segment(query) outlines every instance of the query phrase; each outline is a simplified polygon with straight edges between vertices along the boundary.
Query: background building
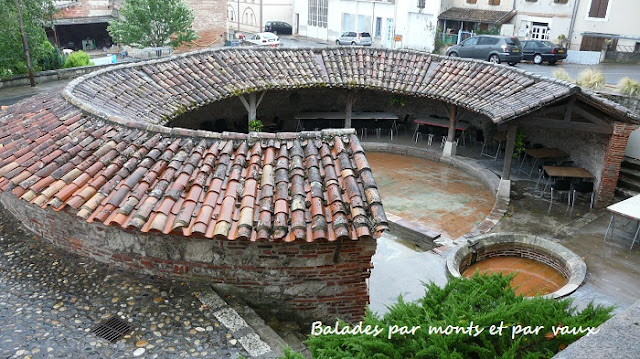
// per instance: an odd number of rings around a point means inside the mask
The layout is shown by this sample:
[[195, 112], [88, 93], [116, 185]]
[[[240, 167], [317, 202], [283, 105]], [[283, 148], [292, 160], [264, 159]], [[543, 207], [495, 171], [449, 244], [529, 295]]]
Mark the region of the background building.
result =
[[440, 0], [410, 1], [382, 0], [377, 1], [357, 0], [294, 0], [294, 34], [297, 30], [300, 35], [332, 42], [336, 40], [345, 31], [368, 32], [372, 36], [373, 46], [388, 48], [402, 48], [406, 47], [430, 51], [433, 49], [437, 14], [440, 7]]
[[[269, 21], [283, 21], [293, 25], [293, 0], [228, 0], [227, 5], [226, 12], [228, 24], [228, 32], [231, 33], [237, 32], [242, 33], [256, 33], [264, 31], [265, 23]], [[295, 34], [295, 27], [293, 31]]]
[[[66, 1], [53, 1], [59, 11], [54, 18], [53, 27], [47, 31], [50, 41], [57, 44], [61, 47], [82, 50], [98, 49], [112, 44], [112, 40], [107, 31], [108, 22], [119, 18], [119, 10], [125, 1], [121, 0], [68, 0]], [[193, 26], [199, 37], [191, 48], [207, 47], [212, 44], [221, 42], [226, 27], [225, 0], [184, 0], [195, 15]]]

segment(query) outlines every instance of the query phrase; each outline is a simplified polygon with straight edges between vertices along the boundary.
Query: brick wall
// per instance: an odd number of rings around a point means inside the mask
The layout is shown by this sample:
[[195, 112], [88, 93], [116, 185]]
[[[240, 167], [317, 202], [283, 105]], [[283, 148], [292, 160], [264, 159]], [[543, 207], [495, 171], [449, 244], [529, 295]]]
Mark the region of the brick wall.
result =
[[625, 154], [625, 151], [631, 132], [639, 127], [636, 125], [626, 124], [619, 122], [613, 122], [613, 133], [609, 139], [603, 160], [603, 167], [600, 176], [600, 182], [596, 194], [596, 207], [604, 207], [610, 205], [613, 201], [614, 196], [622, 160]]
[[185, 0], [190, 9], [194, 12], [195, 17], [193, 25], [196, 32], [198, 33], [199, 39], [189, 47], [189, 50], [208, 47], [215, 43], [223, 43], [222, 36], [226, 30], [227, 17], [226, 12], [227, 4], [226, 0]]
[[66, 18], [64, 19], [83, 17], [106, 16], [115, 16], [114, 8], [115, 6], [114, 0], [79, 0], [77, 4], [69, 6], [60, 10], [55, 16], [57, 18]]
[[371, 258], [376, 248], [375, 239], [327, 243], [281, 243], [216, 240], [188, 238], [159, 234], [147, 234], [85, 221], [66, 211], [57, 212], [32, 205], [7, 192], [0, 194], [0, 202], [29, 229], [57, 246], [74, 253], [141, 274], [160, 275], [190, 281], [200, 281], [210, 283], [222, 290], [240, 295], [248, 303], [277, 315], [292, 316], [305, 323], [315, 320], [331, 321], [338, 317], [348, 321], [360, 320], [369, 301], [367, 282], [372, 267]]

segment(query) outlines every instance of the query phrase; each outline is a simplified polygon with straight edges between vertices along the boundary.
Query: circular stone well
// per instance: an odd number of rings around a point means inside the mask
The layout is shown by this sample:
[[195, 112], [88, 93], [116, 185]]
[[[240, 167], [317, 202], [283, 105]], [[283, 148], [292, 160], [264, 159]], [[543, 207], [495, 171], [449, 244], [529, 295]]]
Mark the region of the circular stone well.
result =
[[[529, 271], [544, 267], [555, 270], [566, 279], [566, 284], [554, 291], [543, 296], [557, 298], [568, 295], [577, 289], [585, 279], [586, 273], [586, 265], [580, 257], [565, 247], [552, 241], [534, 236], [514, 233], [493, 233], [472, 238], [467, 243], [456, 248], [447, 258], [447, 271], [450, 276], [459, 277], [473, 265], [488, 261], [504, 261], [510, 258], [518, 260], [512, 262], [516, 267], [521, 264], [523, 274]], [[496, 267], [500, 267], [502, 263], [496, 263]], [[539, 272], [538, 277], [546, 274]], [[509, 272], [514, 271], [510, 265]]]

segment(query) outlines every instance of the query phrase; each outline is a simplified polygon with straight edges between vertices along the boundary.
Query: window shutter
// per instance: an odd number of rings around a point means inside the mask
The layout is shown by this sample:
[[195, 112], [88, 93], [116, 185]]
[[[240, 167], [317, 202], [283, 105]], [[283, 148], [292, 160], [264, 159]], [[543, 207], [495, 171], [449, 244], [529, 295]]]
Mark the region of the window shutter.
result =
[[591, 7], [589, 13], [589, 17], [596, 18], [605, 18], [606, 16], [607, 9], [609, 0], [592, 0], [591, 5]]

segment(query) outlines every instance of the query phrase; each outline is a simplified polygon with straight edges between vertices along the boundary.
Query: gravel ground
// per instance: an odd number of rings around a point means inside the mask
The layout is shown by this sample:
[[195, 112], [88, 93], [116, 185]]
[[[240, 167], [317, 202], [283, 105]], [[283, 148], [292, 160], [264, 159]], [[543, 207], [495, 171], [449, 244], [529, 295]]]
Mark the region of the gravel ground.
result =
[[[136, 275], [111, 268], [103, 264], [59, 250], [40, 238], [22, 229], [21, 225], [6, 211], [0, 209], [0, 358], [178, 358], [191, 357], [214, 358], [236, 358], [248, 355], [229, 331], [218, 323], [207, 308], [203, 306], [186, 284], [156, 277]], [[91, 331], [95, 326], [112, 315], [117, 315], [133, 324], [133, 331], [114, 344], [96, 336]]]

